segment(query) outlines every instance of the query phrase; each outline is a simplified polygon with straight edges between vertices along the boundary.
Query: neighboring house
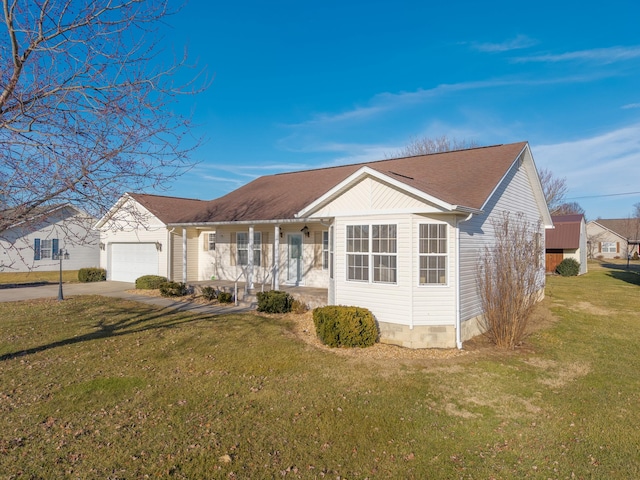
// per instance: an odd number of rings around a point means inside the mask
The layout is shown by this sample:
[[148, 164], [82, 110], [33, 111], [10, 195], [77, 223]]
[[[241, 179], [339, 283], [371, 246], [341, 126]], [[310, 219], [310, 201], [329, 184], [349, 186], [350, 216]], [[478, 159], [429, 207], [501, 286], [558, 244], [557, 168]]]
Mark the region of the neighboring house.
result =
[[[175, 222], [189, 212], [196, 211], [208, 202], [198, 200], [154, 195], [128, 193], [123, 195], [110, 211], [94, 226], [100, 231], [100, 265], [107, 270], [107, 280], [133, 282], [139, 277], [145, 275], [159, 275], [169, 278], [183, 279], [182, 230], [168, 227], [169, 223]], [[215, 229], [201, 234], [206, 237], [205, 252], [197, 257], [192, 255], [188, 260], [195, 260], [196, 264], [191, 265], [192, 270], [197, 271], [207, 279], [213, 274], [213, 253], [215, 249]]]
[[26, 217], [20, 219], [0, 234], [0, 271], [9, 272], [52, 271], [60, 269], [59, 251], [63, 249], [62, 270], [77, 270], [81, 268], [99, 266], [98, 232], [92, 230], [95, 219], [77, 208], [69, 204], [40, 207]]
[[547, 272], [555, 272], [557, 266], [566, 258], [572, 258], [580, 263], [579, 275], [587, 272], [587, 240], [585, 220], [583, 214], [574, 214], [572, 215], [557, 215], [552, 216], [554, 228], [546, 230], [546, 239], [545, 243], [546, 251], [546, 259], [545, 263]]
[[640, 236], [640, 219], [636, 218], [625, 218], [621, 219], [599, 219], [591, 221], [587, 223], [587, 233], [589, 244], [589, 252], [591, 257], [598, 258], [626, 258], [639, 252]]
[[[166, 261], [175, 267], [166, 269], [172, 279], [188, 282], [215, 278], [243, 281], [256, 287], [266, 285], [277, 289], [284, 284], [328, 289], [328, 304], [361, 306], [370, 309], [378, 320], [382, 341], [414, 348], [462, 346], [463, 341], [480, 333], [481, 302], [477, 287], [477, 263], [485, 248], [494, 244], [493, 225], [505, 212], [520, 213], [540, 230], [535, 233], [544, 243], [544, 229], [553, 226], [528, 143], [519, 143], [264, 176], [214, 201], [196, 202], [157, 231], [170, 242]], [[111, 220], [118, 229], [118, 205], [112, 211], [110, 220], [101, 219], [101, 228]], [[116, 237], [102, 235], [108, 251]], [[147, 229], [143, 228], [125, 237], [145, 236]], [[532, 258], [531, 262], [538, 262], [543, 275], [544, 258]], [[215, 251], [210, 246], [210, 234], [215, 232]], [[141, 196], [127, 195], [123, 203]]]

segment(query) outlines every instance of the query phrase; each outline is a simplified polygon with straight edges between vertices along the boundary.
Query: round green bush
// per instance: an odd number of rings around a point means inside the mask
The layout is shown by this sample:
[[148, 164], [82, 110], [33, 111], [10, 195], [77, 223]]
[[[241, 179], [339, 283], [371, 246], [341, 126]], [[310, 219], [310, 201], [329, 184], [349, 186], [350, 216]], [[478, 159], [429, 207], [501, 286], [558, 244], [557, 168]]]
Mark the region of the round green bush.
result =
[[271, 291], [259, 292], [257, 294], [257, 301], [258, 299], [257, 311], [268, 313], [286, 313], [290, 312], [293, 301], [293, 297], [287, 292], [276, 290], [269, 290]]
[[340, 306], [326, 306], [314, 309], [313, 318], [318, 338], [326, 345], [333, 347], [366, 347], [371, 346], [378, 340], [379, 332], [372, 313], [368, 309], [356, 307]]
[[154, 275], [145, 275], [136, 279], [135, 283], [136, 289], [159, 289], [162, 283], [167, 282], [167, 278], [162, 276]]
[[580, 269], [580, 263], [576, 260], [572, 258], [566, 258], [557, 266], [556, 271], [559, 275], [566, 277], [571, 276], [578, 276]]
[[78, 272], [78, 280], [84, 283], [89, 282], [106, 281], [106, 270], [101, 268], [91, 267], [88, 268], [81, 268]]

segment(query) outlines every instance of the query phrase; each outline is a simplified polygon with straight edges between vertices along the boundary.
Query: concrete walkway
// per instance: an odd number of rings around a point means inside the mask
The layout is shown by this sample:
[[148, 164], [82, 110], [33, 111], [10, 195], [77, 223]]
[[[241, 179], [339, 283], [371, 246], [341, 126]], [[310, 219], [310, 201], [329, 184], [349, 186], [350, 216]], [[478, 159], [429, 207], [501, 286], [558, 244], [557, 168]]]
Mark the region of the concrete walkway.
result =
[[[63, 295], [65, 299], [81, 295], [98, 295], [121, 298], [144, 303], [176, 311], [187, 311], [205, 314], [226, 314], [252, 311], [252, 307], [245, 305], [222, 305], [218, 304], [204, 305], [191, 302], [176, 301], [168, 298], [139, 295], [126, 292], [135, 289], [134, 283], [107, 281], [105, 282], [79, 283], [69, 283], [63, 284]], [[4, 302], [50, 298], [57, 299], [59, 290], [59, 284], [27, 285], [7, 288], [0, 286], [0, 302]]]

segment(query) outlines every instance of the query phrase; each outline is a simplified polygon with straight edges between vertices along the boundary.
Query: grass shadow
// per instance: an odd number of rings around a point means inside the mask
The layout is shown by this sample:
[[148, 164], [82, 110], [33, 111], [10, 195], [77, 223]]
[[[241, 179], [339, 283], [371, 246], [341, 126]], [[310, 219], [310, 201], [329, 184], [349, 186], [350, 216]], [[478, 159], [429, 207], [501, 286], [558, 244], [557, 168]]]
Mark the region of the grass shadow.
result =
[[[91, 332], [38, 346], [0, 355], [0, 361], [4, 361], [49, 350], [60, 347], [101, 339], [139, 333], [144, 331], [168, 329], [199, 322], [206, 322], [214, 319], [218, 322], [225, 317], [236, 317], [232, 314], [214, 314], [204, 315], [178, 311], [170, 306], [160, 309], [149, 309], [143, 306], [137, 311], [129, 305], [124, 305], [120, 307], [108, 306], [101, 314], [102, 319], [98, 321], [90, 328], [94, 328]], [[119, 319], [112, 322], [108, 319]]]

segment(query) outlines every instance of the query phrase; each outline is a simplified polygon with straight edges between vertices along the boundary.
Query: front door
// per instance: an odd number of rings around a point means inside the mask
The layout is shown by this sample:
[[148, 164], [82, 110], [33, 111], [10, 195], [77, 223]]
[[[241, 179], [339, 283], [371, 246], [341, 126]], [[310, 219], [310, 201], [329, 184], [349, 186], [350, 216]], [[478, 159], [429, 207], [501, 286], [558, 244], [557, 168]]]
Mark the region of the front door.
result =
[[303, 260], [302, 255], [303, 247], [302, 249], [303, 242], [301, 234], [288, 234], [288, 268], [287, 283], [291, 284], [298, 285], [302, 282], [302, 274]]

